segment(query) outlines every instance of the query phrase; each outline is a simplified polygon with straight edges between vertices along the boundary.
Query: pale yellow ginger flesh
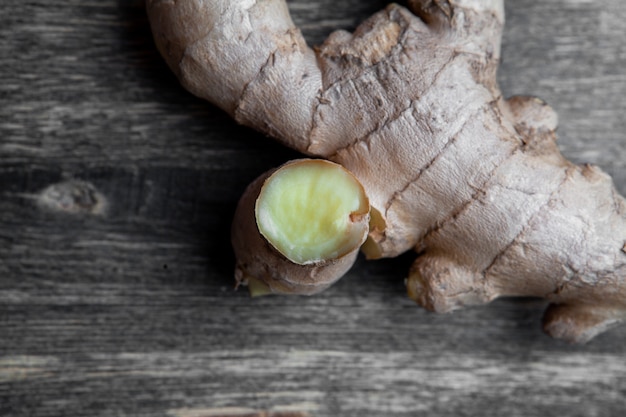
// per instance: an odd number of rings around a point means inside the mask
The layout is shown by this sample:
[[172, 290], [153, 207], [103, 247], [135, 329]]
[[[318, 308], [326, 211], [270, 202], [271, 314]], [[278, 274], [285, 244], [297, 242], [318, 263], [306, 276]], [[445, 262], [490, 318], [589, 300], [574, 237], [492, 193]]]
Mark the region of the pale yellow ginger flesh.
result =
[[362, 187], [352, 174], [339, 165], [321, 160], [302, 160], [285, 166], [278, 170], [266, 180], [256, 203], [255, 214], [259, 231], [271, 245], [290, 261], [302, 265], [336, 259], [352, 251], [361, 245], [368, 231], [367, 221], [363, 221], [369, 210], [368, 200]]

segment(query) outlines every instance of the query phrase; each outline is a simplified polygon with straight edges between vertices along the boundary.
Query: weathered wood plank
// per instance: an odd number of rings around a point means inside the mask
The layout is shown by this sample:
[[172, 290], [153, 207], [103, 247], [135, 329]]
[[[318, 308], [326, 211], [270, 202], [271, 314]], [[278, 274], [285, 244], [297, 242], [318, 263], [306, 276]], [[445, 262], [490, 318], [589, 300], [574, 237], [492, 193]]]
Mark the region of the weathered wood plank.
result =
[[[543, 301], [507, 299], [442, 317], [426, 313], [406, 298], [402, 281], [413, 256], [373, 263], [362, 262], [339, 284], [319, 296], [249, 299], [243, 291], [233, 291], [229, 225], [236, 200], [248, 182], [259, 173], [296, 155], [258, 134], [236, 125], [221, 112], [183, 91], [154, 49], [141, 1], [96, 1], [21, 2], [6, 0], [0, 5], [0, 272], [0, 416], [172, 416], [245, 415], [244, 410], [301, 411], [316, 416], [409, 416], [421, 412], [439, 416], [479, 415], [492, 416], [615, 416], [626, 410], [625, 327], [618, 328], [581, 347], [567, 346], [540, 333]], [[617, 0], [599, 2], [568, 0], [543, 1], [509, 1], [500, 80], [505, 94], [535, 94], [547, 100], [559, 112], [561, 149], [573, 160], [596, 163], [612, 174], [621, 193], [626, 193], [626, 4]], [[334, 28], [350, 29], [386, 2], [293, 0], [289, 6], [311, 44], [320, 42]]]

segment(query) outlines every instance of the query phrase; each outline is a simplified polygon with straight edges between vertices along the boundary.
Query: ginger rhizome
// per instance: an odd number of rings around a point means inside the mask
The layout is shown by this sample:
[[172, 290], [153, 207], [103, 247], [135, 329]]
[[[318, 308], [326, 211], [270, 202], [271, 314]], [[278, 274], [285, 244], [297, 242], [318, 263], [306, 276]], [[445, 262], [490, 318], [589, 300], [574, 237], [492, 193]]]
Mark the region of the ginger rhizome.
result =
[[[425, 308], [439, 313], [489, 301], [499, 296], [542, 296], [551, 302], [544, 317], [544, 329], [553, 336], [580, 343], [626, 318], [626, 202], [616, 191], [610, 178], [595, 166], [571, 164], [559, 152], [556, 145], [557, 116], [547, 104], [533, 97], [503, 98], [496, 81], [504, 16], [502, 0], [409, 0], [409, 9], [393, 4], [364, 22], [352, 33], [337, 30], [317, 49], [310, 49], [291, 20], [284, 0], [148, 0], [148, 11], [157, 47], [187, 90], [214, 103], [241, 123], [259, 130], [306, 155], [332, 160], [349, 170], [362, 185], [371, 206], [369, 232], [363, 250], [368, 258], [391, 257], [412, 249], [419, 253], [406, 281], [409, 295]], [[266, 226], [253, 213], [265, 176], [249, 186], [239, 205], [233, 228], [233, 246], [238, 257], [237, 280], [251, 283], [261, 292], [312, 293], [327, 287], [346, 271], [356, 255], [301, 264], [288, 260], [258, 229]]]

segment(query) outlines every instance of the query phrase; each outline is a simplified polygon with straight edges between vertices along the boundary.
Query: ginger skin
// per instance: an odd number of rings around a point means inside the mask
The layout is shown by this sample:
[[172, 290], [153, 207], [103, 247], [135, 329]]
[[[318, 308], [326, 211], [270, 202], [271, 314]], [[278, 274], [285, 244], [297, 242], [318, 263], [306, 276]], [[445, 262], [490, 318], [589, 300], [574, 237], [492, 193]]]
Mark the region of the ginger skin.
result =
[[[503, 98], [495, 79], [504, 17], [502, 0], [412, 0], [409, 9], [393, 4], [370, 18], [352, 33], [337, 30], [315, 51], [309, 48], [291, 20], [284, 0], [244, 0], [186, 1], [148, 0], [148, 11], [157, 47], [187, 90], [214, 103], [240, 122], [270, 135], [304, 154], [329, 159], [347, 168], [362, 183], [372, 207], [369, 237], [363, 249], [368, 258], [392, 257], [414, 248], [419, 254], [406, 281], [410, 298], [431, 311], [446, 312], [468, 305], [485, 303], [499, 296], [540, 296], [551, 302], [544, 317], [544, 330], [555, 337], [580, 344], [626, 318], [626, 202], [614, 189], [611, 179], [595, 166], [576, 166], [562, 156], [556, 146], [557, 115], [544, 102], [532, 97]], [[301, 286], [285, 280], [294, 276], [288, 268], [316, 268], [316, 266], [290, 264], [274, 252], [265, 254], [276, 268], [268, 285], [272, 291], [301, 293]], [[237, 254], [265, 245], [252, 219], [237, 215], [234, 230], [245, 222], [247, 233], [233, 232], [233, 243]], [[344, 266], [317, 275], [306, 272], [307, 294], [325, 288], [348, 269]], [[266, 269], [247, 264], [245, 273], [266, 281]], [[252, 185], [241, 200], [256, 199]], [[319, 289], [310, 283], [313, 274], [320, 279]]]

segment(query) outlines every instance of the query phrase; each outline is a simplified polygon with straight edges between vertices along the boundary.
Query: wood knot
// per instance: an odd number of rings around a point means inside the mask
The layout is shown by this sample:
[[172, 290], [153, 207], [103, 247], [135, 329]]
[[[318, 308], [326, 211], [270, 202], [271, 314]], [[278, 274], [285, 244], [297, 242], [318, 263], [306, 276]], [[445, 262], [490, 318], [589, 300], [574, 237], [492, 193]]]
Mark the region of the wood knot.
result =
[[99, 215], [104, 213], [106, 206], [106, 200], [102, 194], [98, 192], [94, 186], [88, 182], [77, 180], [68, 180], [62, 182], [56, 183], [49, 186], [39, 193], [37, 197], [37, 201], [40, 207], [54, 211], [64, 212], [74, 214], [82, 214], [82, 213]]

